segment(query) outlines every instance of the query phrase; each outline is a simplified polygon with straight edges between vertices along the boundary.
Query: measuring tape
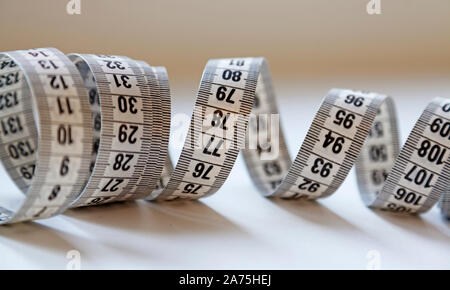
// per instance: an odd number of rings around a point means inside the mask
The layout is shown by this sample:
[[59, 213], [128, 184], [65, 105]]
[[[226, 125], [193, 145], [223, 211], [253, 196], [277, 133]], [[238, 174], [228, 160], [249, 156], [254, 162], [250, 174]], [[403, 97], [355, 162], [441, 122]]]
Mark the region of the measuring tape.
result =
[[137, 62], [127, 57], [103, 55], [89, 55], [71, 54], [69, 56], [79, 70], [88, 89], [95, 122], [94, 130], [95, 134], [92, 168], [92, 173], [88, 182], [81, 195], [72, 206], [74, 207], [92, 205], [121, 200], [144, 198], [155, 188], [163, 169], [164, 161], [161, 157], [161, 153], [167, 151], [169, 137], [170, 111], [170, 99], [168, 91], [166, 70], [162, 68], [152, 68], [144, 62]]
[[89, 164], [91, 156], [92, 138], [92, 120], [86, 91], [79, 72], [69, 59], [56, 49], [46, 48], [8, 52], [0, 54], [0, 109], [1, 137], [0, 157], [8, 173], [25, 195], [23, 200], [15, 204], [15, 209], [0, 207], [0, 223], [10, 223], [53, 216], [63, 211], [79, 195], [89, 175]]
[[[384, 95], [359, 91], [335, 89], [330, 91], [321, 105], [294, 162], [290, 158], [282, 132], [270, 133], [271, 128], [278, 128], [278, 113], [269, 70], [265, 60], [260, 58], [219, 59], [208, 62], [201, 82], [189, 132], [178, 163], [163, 191], [149, 199], [170, 199], [181, 198], [194, 199], [212, 194], [218, 190], [229, 174], [240, 149], [244, 148], [243, 154], [250, 176], [263, 196], [315, 199], [332, 195], [341, 184], [355, 162], [358, 184], [364, 203], [371, 207], [399, 212], [418, 213], [427, 211], [447, 192], [441, 204], [444, 214], [448, 216], [448, 207], [450, 139], [450, 99], [437, 98], [432, 101], [422, 114], [401, 151], [399, 145], [396, 115], [392, 99]], [[248, 140], [254, 140], [253, 144], [245, 143], [246, 127], [252, 108], [256, 118], [250, 118]]]
[[[167, 74], [163, 67], [150, 67], [147, 63], [120, 56], [70, 54], [70, 58], [78, 69], [88, 93], [94, 122], [92, 127], [83, 125], [91, 138], [85, 138], [90, 149], [83, 151], [91, 164], [81, 179], [86, 185], [70, 197], [74, 200], [68, 204], [74, 207], [124, 200], [144, 198], [150, 200], [197, 199], [215, 193], [226, 180], [241, 150], [252, 180], [263, 195], [291, 199], [315, 199], [328, 196], [336, 192], [355, 163], [359, 189], [364, 203], [371, 207], [399, 212], [418, 213], [427, 211], [442, 197], [440, 206], [444, 215], [450, 217], [449, 175], [450, 141], [450, 99], [436, 98], [427, 107], [417, 122], [404, 147], [400, 150], [395, 108], [392, 99], [384, 95], [367, 92], [338, 89], [331, 90], [322, 102], [298, 154], [292, 163], [279, 124], [278, 112], [268, 66], [264, 58], [242, 58], [209, 60], [202, 77], [188, 133], [178, 162], [173, 168], [168, 152], [170, 121], [170, 96]], [[20, 187], [27, 184], [23, 177], [16, 178], [7, 165], [12, 156], [2, 153], [2, 159], [9, 173]], [[29, 136], [44, 136], [30, 125]], [[2, 77], [14, 69], [5, 67]], [[9, 113], [1, 111], [2, 122]], [[31, 93], [28, 99], [37, 99]], [[34, 157], [33, 162], [42, 160]], [[79, 98], [85, 98], [81, 91]], [[31, 115], [30, 124], [34, 122]]]

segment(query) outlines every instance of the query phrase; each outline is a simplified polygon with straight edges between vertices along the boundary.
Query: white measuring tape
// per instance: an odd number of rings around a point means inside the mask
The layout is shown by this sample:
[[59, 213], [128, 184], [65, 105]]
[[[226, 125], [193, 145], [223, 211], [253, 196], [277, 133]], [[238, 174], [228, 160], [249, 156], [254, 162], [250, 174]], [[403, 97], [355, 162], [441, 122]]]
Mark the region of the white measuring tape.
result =
[[9, 52], [0, 54], [0, 108], [1, 136], [0, 157], [6, 170], [25, 195], [23, 200], [15, 204], [15, 209], [0, 207], [0, 223], [10, 223], [53, 216], [63, 211], [79, 195], [89, 175], [89, 164], [91, 156], [92, 138], [92, 120], [87, 95], [80, 74], [70, 60], [56, 49], [46, 48]]
[[97, 132], [94, 144], [93, 170], [88, 183], [80, 197], [72, 206], [83, 206], [121, 200], [144, 198], [155, 188], [163, 169], [165, 159], [161, 159], [161, 153], [167, 151], [169, 135], [170, 113], [170, 99], [168, 91], [166, 70], [159, 68], [152, 68], [143, 62], [137, 62], [127, 57], [99, 55], [79, 55], [73, 54], [69, 56], [74, 62], [82, 75], [89, 93], [95, 121], [94, 132]]
[[[269, 70], [265, 60], [261, 58], [218, 59], [209, 61], [203, 73], [188, 134], [177, 165], [173, 168], [168, 155], [168, 142], [170, 123], [170, 97], [167, 74], [164, 68], [150, 66], [144, 62], [118, 56], [71, 54], [70, 58], [80, 72], [89, 96], [90, 109], [85, 91], [78, 90], [79, 109], [83, 114], [81, 127], [85, 138], [78, 140], [82, 149], [71, 153], [83, 154], [84, 172], [78, 171], [77, 183], [71, 186], [56, 213], [69, 206], [83, 206], [115, 201], [144, 198], [151, 200], [195, 199], [215, 193], [226, 180], [241, 149], [251, 177], [260, 192], [265, 196], [314, 199], [328, 196], [335, 192], [355, 163], [359, 188], [365, 205], [398, 212], [417, 213], [426, 212], [442, 197], [440, 205], [444, 216], [450, 217], [449, 177], [450, 173], [450, 99], [436, 98], [427, 107], [421, 115], [402, 150], [399, 149], [396, 114], [392, 99], [384, 95], [360, 91], [332, 89], [322, 103], [294, 162], [290, 158], [279, 124], [278, 113]], [[14, 167], [36, 163], [35, 177], [28, 192], [37, 184], [46, 181], [39, 173], [39, 168], [50, 165], [41, 159], [57, 158], [57, 149], [41, 152], [42, 138], [47, 138], [42, 123], [43, 109], [38, 105], [39, 131], [36, 127], [32, 114], [23, 121], [26, 134], [12, 140], [3, 129], [1, 155], [7, 170], [20, 188], [26, 190], [31, 182]], [[8, 63], [10, 56], [19, 64], [28, 80], [35, 72], [25, 66], [21, 58], [16, 59], [15, 54], [26, 55], [29, 51], [4, 54], [0, 74], [6, 85], [0, 87], [2, 99], [7, 93], [10, 105], [12, 89], [19, 92], [17, 99], [26, 99], [20, 110], [10, 106], [1, 107], [1, 124], [17, 124], [9, 119], [18, 111], [25, 118], [31, 109], [31, 100], [40, 99], [36, 92], [43, 83], [21, 82], [19, 68]], [[28, 141], [35, 149], [39, 135], [39, 149], [14, 164], [15, 150], [8, 151], [10, 141]], [[43, 215], [20, 214], [20, 218], [10, 219], [11, 212], [5, 210], [4, 223], [43, 217]], [[27, 195], [26, 204], [30, 198], [44, 199], [49, 193], [42, 190]], [[9, 75], [19, 71], [18, 84], [12, 84]], [[74, 80], [80, 80], [72, 65], [67, 64]], [[53, 187], [62, 183], [63, 177], [53, 177]], [[54, 49], [46, 49], [64, 60], [64, 64], [69, 62]], [[24, 142], [19, 148], [28, 148]], [[91, 161], [91, 170], [85, 166]], [[94, 122], [87, 116], [92, 113]], [[54, 109], [62, 106], [48, 106]]]

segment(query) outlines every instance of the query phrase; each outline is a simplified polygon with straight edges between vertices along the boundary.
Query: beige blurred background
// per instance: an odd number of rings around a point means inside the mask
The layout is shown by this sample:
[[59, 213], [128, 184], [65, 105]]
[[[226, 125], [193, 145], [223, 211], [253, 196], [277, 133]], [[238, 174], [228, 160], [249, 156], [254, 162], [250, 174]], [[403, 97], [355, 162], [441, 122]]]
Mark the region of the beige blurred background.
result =
[[275, 79], [292, 78], [299, 76], [336, 76], [347, 74], [362, 76], [411, 74], [418, 75], [448, 75], [450, 71], [450, 0], [381, 0], [381, 15], [369, 15], [366, 11], [367, 0], [299, 0], [295, 1], [245, 0], [216, 1], [212, 0], [133, 0], [127, 1], [105, 0], [81, 0], [81, 15], [70, 15], [66, 13], [67, 0], [0, 0], [0, 30], [2, 37], [0, 51], [47, 46], [54, 46], [65, 52], [75, 52], [121, 54], [145, 60], [154, 65], [165, 65], [172, 79], [198, 81], [205, 62], [210, 58], [236, 56], [265, 56], [269, 60]]

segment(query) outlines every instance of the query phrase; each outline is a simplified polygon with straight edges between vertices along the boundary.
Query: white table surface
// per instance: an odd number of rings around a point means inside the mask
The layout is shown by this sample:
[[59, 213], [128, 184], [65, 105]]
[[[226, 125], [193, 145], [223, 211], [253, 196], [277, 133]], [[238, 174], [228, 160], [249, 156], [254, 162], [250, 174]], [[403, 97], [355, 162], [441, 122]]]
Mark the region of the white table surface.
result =
[[[72, 210], [61, 216], [45, 220], [0, 227], [0, 269], [65, 269], [68, 262], [66, 255], [69, 250], [79, 250], [82, 269], [116, 268], [137, 269], [306, 269], [341, 268], [364, 269], [376, 262], [382, 269], [399, 268], [450, 269], [450, 223], [442, 219], [437, 208], [419, 217], [403, 216], [370, 210], [363, 205], [358, 195], [354, 172], [350, 174], [340, 189], [331, 197], [315, 202], [271, 200], [260, 196], [248, 176], [240, 156], [229, 178], [218, 194], [198, 202], [183, 202], [161, 203], [133, 202]], [[448, 76], [419, 76], [408, 78], [343, 77], [337, 78], [300, 78], [276, 83], [282, 120], [291, 154], [296, 153], [323, 95], [332, 87], [361, 88], [391, 94], [397, 102], [403, 141], [428, 100], [435, 96], [450, 96], [450, 84]], [[173, 90], [174, 112], [191, 114], [196, 84], [195, 79], [188, 85], [177, 85]], [[12, 184], [2, 170], [0, 179], [4, 189]], [[373, 260], [373, 253], [380, 259]]]

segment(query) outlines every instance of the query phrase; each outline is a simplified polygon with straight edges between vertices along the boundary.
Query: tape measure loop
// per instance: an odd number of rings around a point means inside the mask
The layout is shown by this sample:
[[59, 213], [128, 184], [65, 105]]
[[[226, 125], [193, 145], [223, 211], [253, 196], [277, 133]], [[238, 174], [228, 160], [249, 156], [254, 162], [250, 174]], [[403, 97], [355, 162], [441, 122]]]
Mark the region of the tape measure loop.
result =
[[5, 102], [1, 107], [0, 116], [2, 124], [0, 154], [7, 171], [21, 190], [26, 194], [23, 201], [14, 205], [17, 210], [2, 210], [0, 223], [9, 223], [49, 217], [62, 212], [80, 192], [89, 173], [89, 160], [92, 143], [91, 117], [87, 94], [78, 72], [69, 59], [59, 51], [53, 48], [40, 48], [20, 51], [7, 52], [0, 55], [0, 73], [5, 82], [0, 87], [0, 93]]

